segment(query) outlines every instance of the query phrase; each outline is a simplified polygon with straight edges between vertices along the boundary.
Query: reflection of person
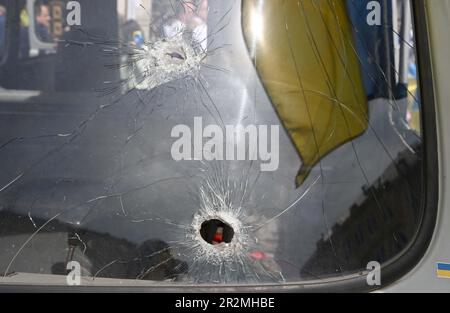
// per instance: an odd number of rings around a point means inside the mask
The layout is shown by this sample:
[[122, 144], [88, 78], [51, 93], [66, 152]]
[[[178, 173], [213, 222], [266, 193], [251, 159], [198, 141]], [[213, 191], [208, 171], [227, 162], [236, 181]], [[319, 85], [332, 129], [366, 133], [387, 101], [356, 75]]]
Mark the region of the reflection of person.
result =
[[44, 4], [39, 4], [36, 9], [36, 33], [39, 39], [45, 42], [50, 42], [54, 41], [50, 33], [50, 29], [51, 25], [50, 24], [51, 20], [50, 11], [48, 6]]
[[163, 35], [166, 38], [172, 38], [183, 32], [185, 26], [184, 26], [183, 22], [176, 18], [171, 18], [164, 24], [162, 29]]
[[124, 41], [128, 44], [131, 44], [141, 49], [145, 42], [145, 38], [141, 27], [137, 21], [133, 20], [129, 20], [125, 22], [121, 28], [122, 32], [122, 37]]
[[194, 2], [182, 2], [178, 9], [177, 15], [164, 24], [162, 30], [164, 37], [171, 38], [179, 34], [184, 31], [189, 31], [192, 35], [192, 39], [200, 46], [203, 51], [206, 51], [207, 47], [207, 23], [206, 25], [208, 6], [208, 0], [199, 0], [196, 5]]
[[28, 57], [30, 52], [29, 33], [29, 18], [28, 13], [25, 8], [21, 10], [20, 19], [20, 41], [19, 54], [19, 58], [24, 58]]
[[5, 31], [6, 33], [6, 11], [5, 7], [1, 6], [0, 7], [0, 55], [3, 51], [3, 49], [5, 45], [6, 36]]
[[[131, 50], [135, 47], [139, 49], [143, 49], [145, 42], [145, 38], [144, 33], [141, 26], [137, 21], [133, 19], [123, 22], [123, 17], [120, 17], [121, 25], [120, 30], [121, 28], [120, 38]], [[124, 62], [128, 64], [133, 64], [136, 66], [129, 66], [121, 68], [121, 77], [128, 77], [128, 83], [125, 87], [129, 90], [134, 88], [138, 88], [139, 82], [142, 81], [143, 74], [145, 70], [140, 62], [135, 62], [133, 53], [125, 53], [122, 57]]]
[[206, 24], [208, 17], [208, 9], [209, 11], [208, 4], [208, 0], [201, 0], [197, 8], [197, 16], [203, 20]]

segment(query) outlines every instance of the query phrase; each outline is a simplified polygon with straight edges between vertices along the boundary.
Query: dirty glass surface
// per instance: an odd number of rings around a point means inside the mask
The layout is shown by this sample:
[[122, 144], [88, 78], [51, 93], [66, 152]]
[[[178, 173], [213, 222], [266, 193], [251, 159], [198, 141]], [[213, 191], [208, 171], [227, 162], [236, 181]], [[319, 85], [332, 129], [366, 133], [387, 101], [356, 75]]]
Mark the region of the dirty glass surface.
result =
[[112, 286], [138, 280], [150, 284], [231, 284], [307, 282], [363, 272], [371, 260], [383, 264], [396, 258], [412, 241], [421, 221], [422, 168], [421, 109], [410, 1], [375, 1], [379, 5], [367, 6], [372, 1], [304, 0], [300, 1], [228, 0], [160, 0], [124, 1], [74, 1], [79, 4], [79, 21], [76, 7], [66, 7], [68, 1], [18, 1], [6, 11], [17, 16], [6, 41], [3, 35], [3, 9], [0, 5], [0, 47], [9, 53], [0, 70], [0, 282], [48, 283], [50, 277], [63, 277], [79, 263], [84, 283], [100, 284], [105, 278]]

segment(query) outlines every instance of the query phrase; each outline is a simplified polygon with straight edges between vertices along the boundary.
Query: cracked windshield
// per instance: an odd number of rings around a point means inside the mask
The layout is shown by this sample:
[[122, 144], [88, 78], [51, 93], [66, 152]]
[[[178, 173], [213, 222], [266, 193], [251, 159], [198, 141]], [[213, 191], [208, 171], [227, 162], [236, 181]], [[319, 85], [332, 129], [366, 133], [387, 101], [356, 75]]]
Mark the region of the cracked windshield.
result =
[[105, 0], [87, 1], [0, 0], [0, 283], [66, 284], [66, 275], [77, 269], [83, 284], [142, 285], [303, 283], [363, 274], [369, 262], [388, 263], [396, 260], [414, 239], [422, 217], [422, 172], [421, 105], [415, 54], [414, 23], [410, 1], [310, 0], [267, 1], [263, 0]]

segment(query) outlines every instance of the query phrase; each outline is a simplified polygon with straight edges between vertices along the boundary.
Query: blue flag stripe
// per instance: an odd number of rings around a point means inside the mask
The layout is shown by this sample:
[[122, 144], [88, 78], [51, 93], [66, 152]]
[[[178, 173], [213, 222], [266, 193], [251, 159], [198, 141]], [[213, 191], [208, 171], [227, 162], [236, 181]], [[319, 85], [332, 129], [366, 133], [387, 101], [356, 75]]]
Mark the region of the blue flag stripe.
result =
[[438, 263], [438, 270], [443, 270], [450, 271], [450, 264], [442, 263]]

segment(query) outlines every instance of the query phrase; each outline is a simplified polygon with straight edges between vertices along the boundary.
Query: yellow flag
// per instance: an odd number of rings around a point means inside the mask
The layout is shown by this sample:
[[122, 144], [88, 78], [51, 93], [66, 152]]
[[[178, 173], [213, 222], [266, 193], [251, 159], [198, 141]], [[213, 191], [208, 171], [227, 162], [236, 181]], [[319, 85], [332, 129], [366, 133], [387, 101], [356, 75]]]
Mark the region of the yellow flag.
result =
[[363, 86], [361, 72], [352, 33], [352, 28], [346, 10], [345, 1], [311, 0], [243, 0], [243, 28], [248, 47], [254, 59], [256, 68], [277, 113], [302, 159], [302, 166], [296, 178], [297, 187], [302, 184], [315, 164], [323, 157], [346, 142], [362, 134], [368, 127], [368, 112], [367, 101]]

